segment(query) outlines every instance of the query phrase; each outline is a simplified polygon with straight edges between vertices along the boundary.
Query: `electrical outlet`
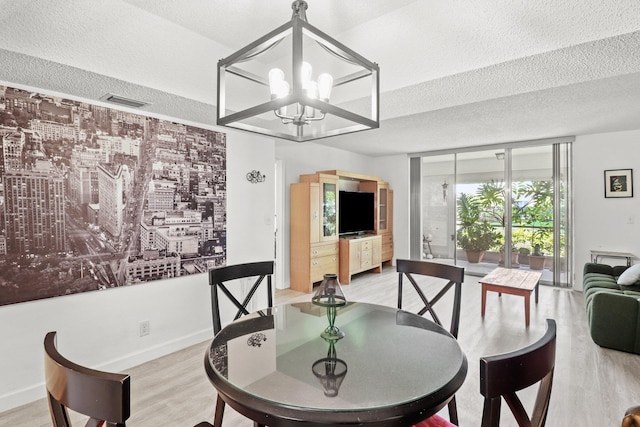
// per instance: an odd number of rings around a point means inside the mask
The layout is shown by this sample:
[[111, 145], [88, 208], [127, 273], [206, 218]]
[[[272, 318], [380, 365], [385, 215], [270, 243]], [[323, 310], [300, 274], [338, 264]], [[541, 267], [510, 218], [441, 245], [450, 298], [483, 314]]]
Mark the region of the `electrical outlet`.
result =
[[140, 337], [145, 336], [150, 334], [150, 322], [147, 320], [143, 321], [142, 320], [139, 324], [139, 335]]

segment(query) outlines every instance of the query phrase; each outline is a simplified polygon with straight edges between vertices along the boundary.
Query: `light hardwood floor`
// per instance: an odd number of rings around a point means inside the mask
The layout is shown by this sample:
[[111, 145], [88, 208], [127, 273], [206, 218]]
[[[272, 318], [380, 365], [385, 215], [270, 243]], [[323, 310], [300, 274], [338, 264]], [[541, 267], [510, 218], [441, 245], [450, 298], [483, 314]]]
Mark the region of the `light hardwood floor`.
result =
[[[458, 340], [468, 359], [469, 369], [465, 382], [456, 395], [461, 427], [479, 426], [482, 409], [482, 397], [479, 392], [479, 357], [516, 349], [536, 340], [544, 333], [546, 318], [555, 318], [558, 328], [556, 369], [547, 427], [579, 426], [584, 427], [600, 427], [619, 426], [626, 408], [640, 403], [640, 356], [601, 348], [592, 342], [587, 329], [582, 293], [542, 286], [538, 305], [532, 301], [530, 327], [525, 329], [523, 297], [488, 293], [485, 319], [480, 316], [480, 288], [477, 277], [467, 276], [463, 285], [462, 315]], [[205, 342], [128, 370], [132, 378], [132, 415], [127, 426], [192, 426], [203, 420], [212, 420], [216, 393], [206, 377], [203, 366], [204, 352], [209, 343]], [[386, 267], [382, 274], [365, 273], [354, 276], [350, 285], [345, 285], [344, 290], [348, 300], [395, 306], [397, 301], [397, 274], [394, 267]], [[51, 426], [45, 399], [0, 414], [0, 426]], [[276, 304], [309, 300], [310, 295], [288, 290], [276, 292]], [[227, 407], [224, 426], [251, 427], [251, 422]], [[417, 298], [409, 286], [405, 286], [404, 308], [409, 311], [418, 308]], [[450, 322], [445, 313], [450, 313], [450, 300], [445, 297], [435, 307], [445, 325]], [[433, 295], [437, 286], [433, 279], [423, 282], [427, 295]], [[507, 408], [503, 405], [503, 426], [515, 426]], [[531, 397], [533, 390], [527, 390], [526, 397]]]

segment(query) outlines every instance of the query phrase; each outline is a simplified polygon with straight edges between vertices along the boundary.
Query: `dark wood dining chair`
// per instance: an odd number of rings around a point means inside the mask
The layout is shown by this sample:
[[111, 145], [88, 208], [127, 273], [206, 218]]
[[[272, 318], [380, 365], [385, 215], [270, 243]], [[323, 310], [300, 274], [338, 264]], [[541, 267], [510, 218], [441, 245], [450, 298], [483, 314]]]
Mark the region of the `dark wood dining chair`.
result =
[[59, 353], [56, 346], [56, 331], [47, 333], [44, 339], [44, 364], [45, 380], [51, 417], [54, 427], [71, 427], [68, 409], [89, 417], [86, 427], [124, 427], [126, 421], [130, 415], [130, 377], [126, 375], [95, 370], [79, 365], [68, 360]]
[[[556, 346], [556, 324], [554, 319], [547, 319], [547, 329], [545, 335], [534, 343], [523, 348], [506, 354], [484, 357], [480, 359], [480, 391], [484, 398], [484, 406], [481, 427], [498, 427], [500, 422], [500, 412], [502, 398], [506, 401], [520, 427], [543, 427], [546, 421], [551, 394], [555, 362]], [[537, 383], [539, 384], [535, 403], [530, 416], [525, 409], [520, 399], [516, 393]]]
[[[56, 342], [57, 332], [53, 331], [45, 334], [44, 345], [44, 360], [45, 382], [53, 427], [71, 427], [68, 409], [88, 417], [85, 427], [125, 427], [125, 422], [130, 416], [130, 375], [112, 373], [91, 369], [77, 364], [68, 360], [58, 352]], [[201, 422], [194, 427], [213, 427], [209, 422]]]
[[640, 427], [640, 406], [635, 406], [627, 409], [625, 413], [624, 417], [622, 421], [621, 427]]
[[[398, 291], [398, 308], [402, 310], [403, 296], [403, 276], [406, 276], [409, 281], [424, 304], [423, 308], [416, 313], [421, 316], [428, 312], [436, 323], [443, 326], [433, 307], [453, 286], [454, 288], [454, 302], [453, 302], [451, 323], [449, 331], [453, 336], [457, 338], [459, 326], [461, 303], [462, 284], [464, 280], [464, 268], [455, 266], [425, 261], [399, 259], [396, 260], [397, 270], [399, 274]], [[430, 301], [426, 296], [413, 276], [414, 275], [428, 276], [448, 280], [441, 290]]]
[[[233, 320], [239, 319], [243, 315], [249, 314], [247, 306], [266, 277], [268, 305], [267, 309], [273, 307], [272, 278], [274, 267], [274, 261], [263, 261], [250, 263], [238, 264], [211, 269], [209, 271], [209, 283], [211, 287], [211, 297], [213, 328], [215, 335], [221, 330], [221, 321], [218, 290], [222, 291], [238, 310]], [[228, 286], [225, 282], [250, 277], [256, 277], [255, 281], [241, 303], [230, 290]]]
[[[398, 282], [398, 309], [402, 309], [403, 299], [403, 276], [407, 278], [422, 301], [425, 306], [416, 313], [421, 316], [428, 312], [437, 324], [444, 327], [433, 307], [453, 286], [454, 290], [454, 296], [450, 329], [449, 330], [452, 335], [457, 339], [460, 317], [462, 284], [464, 280], [464, 268], [455, 266], [425, 261], [415, 260], [397, 259], [396, 264], [399, 275]], [[437, 294], [429, 300], [419, 285], [414, 275], [433, 277], [446, 280], [447, 281]], [[458, 419], [455, 395], [448, 404], [449, 416], [451, 423], [458, 425]]]
[[[266, 281], [268, 306], [263, 308], [273, 308], [272, 278], [274, 267], [274, 261], [257, 262], [231, 265], [209, 270], [209, 283], [211, 287], [211, 298], [213, 327], [214, 335], [219, 333], [222, 328], [221, 324], [219, 290], [230, 300], [238, 310], [233, 320], [238, 320], [241, 316], [249, 314], [247, 307], [250, 302], [262, 283]], [[255, 277], [256, 279], [254, 283], [247, 293], [242, 302], [236, 298], [229, 288], [230, 284], [226, 283], [230, 281], [250, 277]], [[214, 426], [219, 427], [222, 425], [222, 420], [224, 412], [225, 404], [224, 400], [219, 396], [217, 398], [214, 420]]]

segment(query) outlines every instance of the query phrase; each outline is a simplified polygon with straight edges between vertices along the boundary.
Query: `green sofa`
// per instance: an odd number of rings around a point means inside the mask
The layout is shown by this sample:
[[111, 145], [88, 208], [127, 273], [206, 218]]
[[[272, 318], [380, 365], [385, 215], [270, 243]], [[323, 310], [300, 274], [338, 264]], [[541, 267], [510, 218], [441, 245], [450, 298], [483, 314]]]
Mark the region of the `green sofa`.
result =
[[[640, 354], [640, 286], [637, 282], [624, 286], [618, 284], [618, 278], [629, 267], [625, 266], [615, 266], [593, 263], [586, 263], [583, 272], [583, 287], [587, 318], [592, 339], [599, 346], [637, 354]], [[635, 272], [639, 266], [635, 265], [633, 269], [633, 280], [637, 277]], [[626, 279], [632, 273], [630, 269], [625, 276]]]

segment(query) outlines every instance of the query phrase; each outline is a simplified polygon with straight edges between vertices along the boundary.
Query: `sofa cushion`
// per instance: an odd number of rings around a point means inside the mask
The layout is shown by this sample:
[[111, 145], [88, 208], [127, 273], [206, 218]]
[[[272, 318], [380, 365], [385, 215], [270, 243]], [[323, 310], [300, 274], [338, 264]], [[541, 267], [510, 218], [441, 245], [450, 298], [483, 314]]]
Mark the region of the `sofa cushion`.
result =
[[622, 286], [632, 286], [640, 283], [640, 264], [637, 264], [630, 267], [623, 272], [618, 278], [617, 283]]
[[606, 264], [590, 263], [586, 263], [583, 269], [583, 274], [585, 275], [589, 273], [596, 273], [608, 275], [613, 276], [614, 274], [612, 266]]
[[591, 335], [594, 342], [600, 346], [633, 353], [639, 352], [637, 328], [639, 320], [638, 311], [639, 303], [637, 299], [627, 295], [623, 291], [601, 290], [590, 295], [586, 301], [587, 315], [589, 322]]
[[598, 273], [588, 273], [584, 275], [583, 284], [583, 291], [587, 291], [592, 288], [596, 288], [597, 289], [602, 288], [618, 290], [621, 288], [617, 283], [616, 279], [610, 275]]
[[633, 293], [640, 293], [640, 284], [634, 284], [636, 285], [626, 286], [620, 285], [621, 290], [626, 291], [630, 291]]
[[[629, 283], [636, 269], [640, 270], [640, 267], [615, 266], [593, 263], [586, 263], [583, 272], [583, 287], [585, 307], [591, 336], [594, 342], [600, 346], [633, 353], [640, 354], [640, 281], [633, 285], [618, 284], [618, 279], [622, 276], [620, 283]], [[624, 274], [625, 270], [632, 269], [630, 273]]]

